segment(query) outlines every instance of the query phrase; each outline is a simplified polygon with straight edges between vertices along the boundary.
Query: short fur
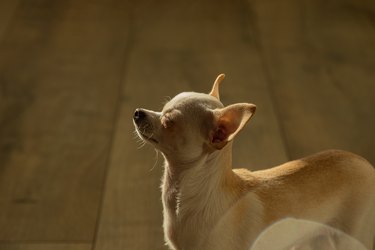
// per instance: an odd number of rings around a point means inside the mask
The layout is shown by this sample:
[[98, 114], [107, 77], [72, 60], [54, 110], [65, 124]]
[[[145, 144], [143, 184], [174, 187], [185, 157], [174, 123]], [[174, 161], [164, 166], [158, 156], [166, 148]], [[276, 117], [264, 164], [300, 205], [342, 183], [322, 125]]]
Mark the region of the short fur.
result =
[[373, 167], [368, 161], [354, 154], [336, 150], [325, 151], [305, 158], [289, 162], [270, 169], [252, 172], [246, 169], [232, 169], [232, 140], [255, 113], [255, 105], [246, 103], [233, 104], [226, 107], [220, 102], [219, 85], [225, 75], [220, 75], [216, 80], [210, 94], [187, 92], [181, 93], [168, 102], [161, 112], [157, 112], [138, 108], [134, 115], [134, 124], [140, 137], [151, 144], [162, 153], [165, 159], [165, 169], [161, 187], [163, 207], [165, 240], [169, 247], [176, 250], [237, 249], [248, 249], [263, 230], [273, 223], [283, 218], [290, 217], [320, 222], [338, 229], [354, 237], [364, 244], [368, 249], [372, 249], [375, 232], [375, 172]]

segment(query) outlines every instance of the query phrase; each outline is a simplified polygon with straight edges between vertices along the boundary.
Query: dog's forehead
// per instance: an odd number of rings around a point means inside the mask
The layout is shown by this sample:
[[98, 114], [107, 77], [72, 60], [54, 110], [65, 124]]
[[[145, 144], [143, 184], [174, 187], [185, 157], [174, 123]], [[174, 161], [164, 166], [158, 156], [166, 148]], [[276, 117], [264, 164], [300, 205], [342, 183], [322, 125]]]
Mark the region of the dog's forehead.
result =
[[179, 110], [183, 109], [196, 108], [210, 108], [208, 109], [222, 108], [223, 104], [216, 98], [207, 94], [192, 92], [184, 92], [177, 95], [173, 98], [163, 107], [163, 111], [175, 109], [179, 109]]

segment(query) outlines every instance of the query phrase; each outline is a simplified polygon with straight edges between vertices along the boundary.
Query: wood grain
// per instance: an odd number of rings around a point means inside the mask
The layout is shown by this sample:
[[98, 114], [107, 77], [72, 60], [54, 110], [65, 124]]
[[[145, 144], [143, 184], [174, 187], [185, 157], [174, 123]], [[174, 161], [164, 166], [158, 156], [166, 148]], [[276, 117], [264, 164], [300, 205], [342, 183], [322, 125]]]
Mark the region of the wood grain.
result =
[[9, 26], [0, 46], [0, 82], [1, 90], [0, 125], [0, 239], [13, 241], [22, 240], [43, 241], [56, 240], [93, 240], [106, 169], [106, 163], [110, 146], [116, 105], [119, 97], [118, 92], [122, 75], [122, 60], [127, 38], [126, 31], [123, 24], [127, 18], [120, 6], [112, 6], [108, 1], [79, 1], [72, 5], [67, 1], [21, 1]]
[[19, 2], [18, 0], [3, 0], [1, 1], [0, 2], [0, 43], [3, 38], [4, 33], [5, 33], [7, 28], [8, 28], [10, 22], [13, 20], [13, 16], [15, 12], [17, 6]]
[[269, 74], [271, 90], [280, 115], [279, 119], [281, 123], [286, 140], [286, 144], [292, 158], [296, 158], [329, 148], [339, 148], [355, 152], [375, 163], [375, 155], [373, 151], [375, 144], [373, 139], [375, 123], [375, 117], [372, 111], [374, 107], [375, 57], [375, 37], [373, 21], [374, 9], [370, 1], [363, 1], [359, 3], [355, 1], [299, 1], [289, 0], [276, 3], [260, 1], [248, 1], [257, 30], [257, 35], [265, 63], [265, 68]]
[[60, 243], [54, 243], [56, 244], [48, 243], [43, 244], [37, 243], [0, 243], [0, 249], [3, 250], [87, 250], [91, 249], [91, 244], [81, 243], [70, 244]]

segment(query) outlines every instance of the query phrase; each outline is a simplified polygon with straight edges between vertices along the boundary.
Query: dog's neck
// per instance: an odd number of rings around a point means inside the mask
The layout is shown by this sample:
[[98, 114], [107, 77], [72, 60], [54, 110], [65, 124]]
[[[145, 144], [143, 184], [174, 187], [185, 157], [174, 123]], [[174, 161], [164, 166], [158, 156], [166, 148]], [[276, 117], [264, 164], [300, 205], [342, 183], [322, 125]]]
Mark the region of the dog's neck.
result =
[[[210, 152], [204, 152], [199, 156], [193, 159], [185, 160], [175, 159], [173, 155], [169, 156], [164, 154], [165, 162], [165, 174], [168, 178], [169, 181], [178, 184], [182, 181], [187, 178], [194, 172], [193, 178], [198, 181], [202, 179], [202, 181], [206, 182], [210, 179], [222, 180], [232, 174], [232, 142], [229, 142], [223, 149], [219, 150], [214, 150]], [[217, 178], [219, 174], [219, 178]]]
[[240, 195], [235, 187], [241, 186], [239, 178], [232, 170], [232, 144], [228, 143], [223, 149], [214, 151], [203, 155], [195, 160], [181, 164], [177, 164], [166, 157], [166, 163], [162, 188], [162, 196], [164, 211], [164, 222], [165, 232], [171, 242], [176, 245], [187, 245], [195, 243], [199, 243], [199, 239], [205, 239], [204, 234], [211, 231], [229, 208], [236, 202]]
[[[166, 158], [166, 163], [163, 184], [163, 197], [165, 205], [169, 205], [174, 212], [179, 213], [184, 209], [192, 209], [196, 212], [210, 208], [209, 203], [220, 203], [224, 200], [232, 200], [231, 196], [235, 196], [235, 191], [231, 188], [238, 179], [232, 170], [232, 144], [230, 141], [223, 149], [214, 151], [210, 153], [204, 154], [200, 157], [192, 161], [182, 163], [175, 160]], [[227, 205], [221, 204], [211, 204], [214, 206], [223, 208]], [[184, 204], [188, 202], [194, 204]]]

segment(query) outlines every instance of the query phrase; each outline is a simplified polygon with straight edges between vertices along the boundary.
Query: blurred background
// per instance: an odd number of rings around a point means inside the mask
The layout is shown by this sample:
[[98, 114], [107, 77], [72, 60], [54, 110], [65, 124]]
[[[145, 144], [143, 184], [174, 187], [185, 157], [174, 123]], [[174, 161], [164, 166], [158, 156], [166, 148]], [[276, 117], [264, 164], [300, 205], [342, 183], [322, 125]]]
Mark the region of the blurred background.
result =
[[250, 102], [257, 105], [257, 113], [245, 129], [237, 136], [234, 147], [234, 166], [254, 170], [266, 168], [325, 149], [334, 148], [352, 151], [375, 163], [374, 141], [375, 117], [375, 2], [371, 0], [208, 0], [201, 1], [157, 0], [0, 0], [0, 250], [71, 250], [164, 249], [162, 226], [162, 210], [159, 189], [163, 158], [147, 145], [141, 148], [133, 133], [132, 116], [135, 107], [159, 110], [167, 99], [183, 91], [209, 92], [218, 73], [225, 73], [227, 77], [221, 86], [221, 99], [225, 105], [237, 102]]

